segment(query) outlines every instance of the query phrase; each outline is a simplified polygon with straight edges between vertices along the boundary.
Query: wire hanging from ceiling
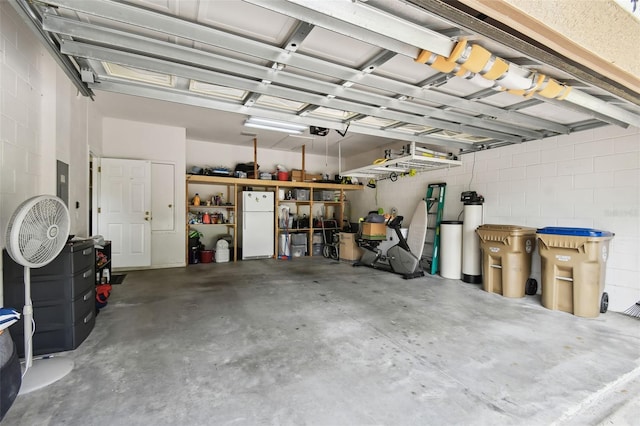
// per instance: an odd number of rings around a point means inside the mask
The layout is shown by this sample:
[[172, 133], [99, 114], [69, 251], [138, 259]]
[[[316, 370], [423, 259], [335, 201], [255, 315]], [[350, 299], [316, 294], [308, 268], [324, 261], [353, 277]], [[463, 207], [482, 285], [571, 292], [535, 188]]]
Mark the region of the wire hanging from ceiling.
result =
[[328, 147], [329, 141], [328, 134], [324, 136], [325, 140], [325, 172], [327, 172], [328, 168]]

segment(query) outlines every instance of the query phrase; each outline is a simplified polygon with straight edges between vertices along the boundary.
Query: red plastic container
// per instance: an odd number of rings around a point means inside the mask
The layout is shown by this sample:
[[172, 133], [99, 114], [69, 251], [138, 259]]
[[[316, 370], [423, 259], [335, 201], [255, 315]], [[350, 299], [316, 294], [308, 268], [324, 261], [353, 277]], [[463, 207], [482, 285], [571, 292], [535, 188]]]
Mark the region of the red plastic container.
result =
[[288, 181], [289, 179], [289, 172], [285, 171], [278, 171], [277, 174], [277, 179], [280, 181]]
[[200, 252], [200, 262], [203, 263], [210, 263], [213, 261], [213, 257], [214, 253], [213, 250], [203, 250], [201, 251]]

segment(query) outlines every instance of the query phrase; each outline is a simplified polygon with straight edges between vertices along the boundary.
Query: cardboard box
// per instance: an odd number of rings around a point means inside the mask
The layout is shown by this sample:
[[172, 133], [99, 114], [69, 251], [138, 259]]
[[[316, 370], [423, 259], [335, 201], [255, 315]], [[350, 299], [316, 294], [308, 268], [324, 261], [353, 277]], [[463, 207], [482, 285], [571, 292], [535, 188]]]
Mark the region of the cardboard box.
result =
[[356, 234], [352, 233], [342, 233], [342, 232], [338, 234], [340, 238], [339, 249], [339, 256], [341, 260], [351, 261], [355, 261], [359, 260], [362, 254], [362, 249], [357, 246], [356, 239]]
[[[315, 174], [307, 172], [306, 171], [304, 182], [309, 182], [318, 181], [322, 180], [322, 175], [320, 174]], [[292, 170], [291, 173], [291, 181], [299, 182], [303, 182], [302, 175], [302, 170]]]
[[378, 240], [382, 241], [386, 240], [386, 223], [362, 223], [362, 237], [365, 239], [374, 240]]

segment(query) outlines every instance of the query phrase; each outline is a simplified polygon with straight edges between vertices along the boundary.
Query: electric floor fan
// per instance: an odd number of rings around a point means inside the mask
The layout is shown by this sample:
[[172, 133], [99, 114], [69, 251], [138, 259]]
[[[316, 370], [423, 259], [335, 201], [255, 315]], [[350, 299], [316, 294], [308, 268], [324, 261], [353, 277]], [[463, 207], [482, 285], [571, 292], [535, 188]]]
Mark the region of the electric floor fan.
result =
[[33, 312], [31, 293], [30, 270], [34, 268], [40, 268], [48, 264], [55, 259], [64, 247], [67, 241], [70, 229], [70, 221], [69, 212], [63, 201], [58, 197], [47, 195], [39, 195], [31, 198], [23, 202], [15, 211], [9, 221], [6, 234], [6, 248], [9, 255], [14, 261], [24, 267], [24, 283], [25, 303], [23, 311], [25, 356], [22, 383], [19, 394], [24, 394], [47, 386], [67, 375], [74, 367], [73, 361], [64, 357], [51, 357], [34, 360], [32, 340], [34, 331]]

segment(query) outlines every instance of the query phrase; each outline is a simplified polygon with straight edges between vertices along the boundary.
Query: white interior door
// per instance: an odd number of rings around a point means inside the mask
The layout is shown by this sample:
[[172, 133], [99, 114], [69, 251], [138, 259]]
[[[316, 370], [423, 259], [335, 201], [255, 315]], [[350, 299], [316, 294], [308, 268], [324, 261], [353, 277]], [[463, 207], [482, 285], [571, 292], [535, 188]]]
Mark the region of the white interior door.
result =
[[151, 210], [151, 166], [150, 161], [102, 158], [101, 162], [100, 185], [100, 196], [98, 220], [98, 231], [107, 240], [112, 240], [112, 258], [113, 266], [117, 268], [151, 266]]

